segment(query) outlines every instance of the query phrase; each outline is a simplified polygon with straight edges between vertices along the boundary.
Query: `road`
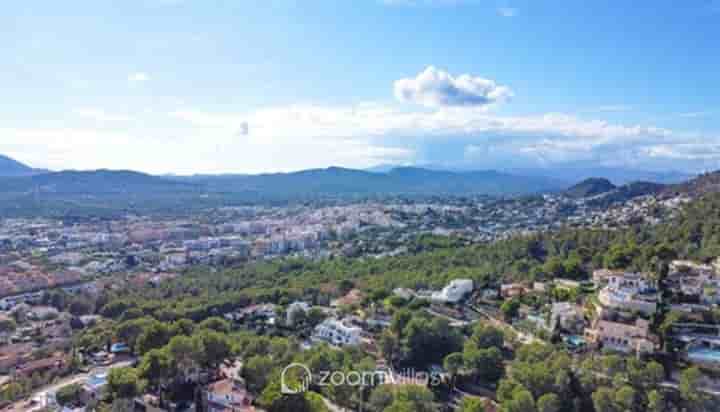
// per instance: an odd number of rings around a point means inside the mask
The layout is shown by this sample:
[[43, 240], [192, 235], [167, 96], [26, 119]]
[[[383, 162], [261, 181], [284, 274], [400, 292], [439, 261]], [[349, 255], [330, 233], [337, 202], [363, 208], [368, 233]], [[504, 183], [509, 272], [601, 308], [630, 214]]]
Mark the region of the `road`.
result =
[[55, 383], [36, 389], [33, 393], [28, 396], [28, 399], [37, 401], [35, 403], [26, 400], [20, 401], [2, 410], [4, 412], [36, 412], [41, 410], [47, 406], [47, 400], [48, 394], [55, 392], [61, 388], [68, 385], [82, 383], [91, 375], [105, 371], [111, 368], [131, 366], [133, 362], [132, 360], [127, 360], [107, 366], [93, 368], [89, 372], [66, 377]]

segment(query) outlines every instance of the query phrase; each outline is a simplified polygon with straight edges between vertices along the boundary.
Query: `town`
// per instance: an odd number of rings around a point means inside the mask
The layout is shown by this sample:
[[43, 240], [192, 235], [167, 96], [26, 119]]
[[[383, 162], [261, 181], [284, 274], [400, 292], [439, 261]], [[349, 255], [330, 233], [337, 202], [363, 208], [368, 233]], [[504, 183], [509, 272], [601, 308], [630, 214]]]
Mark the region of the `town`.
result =
[[[716, 308], [720, 301], [720, 259], [710, 263], [670, 260], [665, 272], [637, 272], [622, 268], [622, 258], [583, 276], [582, 263], [549, 259], [540, 270], [548, 280], [513, 281], [513, 275], [490, 279], [450, 278], [436, 289], [423, 286], [370, 291], [346, 280], [331, 290], [281, 298], [235, 296], [217, 303], [207, 315], [146, 314], [140, 308], [113, 299], [146, 290], [161, 290], [201, 271], [225, 271], [240, 266], [299, 259], [322, 264], [337, 259], [387, 259], [412, 254], [407, 248], [417, 236], [431, 236], [489, 245], [518, 236], [584, 228], [617, 231], [639, 222], [649, 227], [675, 217], [689, 198], [642, 196], [609, 208], [588, 206], [587, 200], [547, 195], [532, 199], [479, 200], [447, 199], [445, 203], [365, 203], [326, 207], [234, 207], [208, 211], [207, 215], [165, 218], [133, 216], [118, 220], [5, 219], [1, 231], [2, 295], [0, 302], [0, 368], [3, 399], [11, 410], [95, 410], [109, 400], [126, 399], [126, 410], [159, 411], [247, 411], [268, 409], [262, 398], [266, 377], [260, 377], [264, 351], [239, 353], [236, 345], [209, 332], [232, 333], [256, 345], [274, 342], [287, 350], [313, 353], [324, 348], [349, 349], [363, 358], [365, 368], [388, 382], [423, 386], [401, 372], [404, 365], [452, 383], [445, 395], [448, 404], [478, 401], [485, 410], [501, 410], [497, 384], [508, 361], [507, 353], [523, 346], [560, 348], [578, 362], [597, 353], [617, 363], [614, 353], [639, 359], [655, 359], [657, 388], [678, 388], [682, 379], [679, 364], [696, 365], [707, 371], [720, 370], [720, 328]], [[166, 343], [171, 354], [175, 344], [194, 368], [164, 378], [144, 376], [148, 385], [118, 389], [119, 371], [134, 371], [150, 362], [183, 362], [179, 359], [154, 359]], [[195, 359], [179, 338], [203, 330], [199, 345], [215, 345], [217, 359]], [[474, 339], [477, 334], [491, 336], [494, 344], [469, 348], [461, 343], [464, 332]], [[720, 396], [720, 387], [709, 377], [696, 379], [701, 394]], [[415, 320], [430, 330], [417, 337], [404, 335]], [[191, 396], [165, 393], [174, 386], [192, 388]], [[469, 371], [472, 379], [457, 387], [458, 369]], [[444, 358], [422, 354], [438, 343]], [[346, 407], [326, 397], [321, 400], [330, 410]], [[601, 377], [602, 368], [590, 368]]]
[[323, 259], [334, 255], [349, 256], [382, 256], [406, 253], [406, 239], [424, 235], [452, 236], [471, 242], [490, 242], [518, 235], [570, 227], [622, 227], [632, 223], [656, 224], [664, 218], [669, 218], [689, 199], [685, 196], [666, 197], [642, 196], [609, 207], [589, 205], [586, 199], [572, 199], [557, 194], [523, 199], [442, 199], [435, 202], [360, 203], [329, 207], [298, 206], [278, 207], [226, 207], [187, 217], [127, 216], [121, 219], [3, 219], [0, 225], [0, 297], [10, 300], [38, 297], [38, 291], [53, 288], [78, 288], [81, 283], [116, 273], [139, 273], [160, 280], [192, 266], [227, 266], [253, 259], [295, 256], [311, 259]]

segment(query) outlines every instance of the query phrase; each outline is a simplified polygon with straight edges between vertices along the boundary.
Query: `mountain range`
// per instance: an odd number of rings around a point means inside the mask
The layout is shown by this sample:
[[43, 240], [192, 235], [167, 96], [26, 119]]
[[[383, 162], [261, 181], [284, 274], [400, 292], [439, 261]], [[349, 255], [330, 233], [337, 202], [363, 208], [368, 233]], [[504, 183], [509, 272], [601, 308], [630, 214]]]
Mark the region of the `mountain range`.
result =
[[546, 177], [573, 183], [579, 182], [586, 179], [597, 178], [603, 178], [618, 186], [640, 181], [653, 182], [665, 184], [676, 184], [684, 182], [695, 177], [695, 175], [672, 170], [660, 171], [642, 170], [630, 168], [618, 167], [610, 167], [572, 164], [570, 165], [559, 165], [555, 167], [524, 169], [514, 169], [508, 170], [508, 172], [522, 175], [529, 175]]
[[132, 171], [94, 170], [96, 171], [72, 171], [50, 172], [20, 176], [0, 178], [0, 193], [19, 193], [28, 192], [67, 195], [89, 195], [100, 196], [108, 194], [133, 194], [146, 193], [196, 191], [201, 189], [199, 185], [177, 181]]
[[11, 158], [0, 154], [0, 176], [6, 177], [9, 176], [28, 176], [36, 174], [48, 172], [42, 169], [35, 169]]
[[[498, 171], [514, 175], [542, 177], [565, 182], [568, 186], [586, 179], [595, 178], [604, 178], [616, 185], [621, 185], [638, 181], [647, 181], [668, 184], [681, 183], [695, 177], [695, 175], [672, 170], [655, 171], [621, 167], [614, 167], [600, 166], [590, 163], [563, 163], [548, 167], [520, 168], [502, 169]], [[428, 164], [424, 164], [415, 167], [438, 171], [466, 172], [476, 170], [467, 166], [459, 166]], [[379, 173], [387, 173], [394, 169], [405, 167], [400, 165], [386, 164], [381, 164], [364, 170]]]
[[7, 157], [0, 155], [0, 201], [6, 205], [0, 208], [0, 214], [9, 209], [16, 211], [53, 209], [59, 203], [65, 211], [78, 205], [112, 209], [213, 207], [221, 205], [292, 201], [374, 198], [397, 195], [423, 197], [442, 195], [464, 196], [469, 195], [509, 196], [545, 193], [563, 193], [570, 197], [591, 199], [595, 202], [610, 203], [642, 195], [664, 191], [698, 192], [704, 190], [720, 191], [720, 174], [707, 174], [686, 184], [667, 185], [647, 182], [634, 182], [617, 186], [607, 178], [590, 178], [571, 186], [567, 181], [541, 175], [525, 175], [492, 170], [476, 171], [453, 171], [412, 167], [388, 167], [371, 171], [333, 167], [286, 173], [173, 176], [157, 176], [131, 171], [104, 170], [51, 172], [30, 167]]
[[327, 196], [404, 194], [409, 195], [429, 195], [440, 194], [461, 195], [470, 194], [509, 195], [535, 193], [560, 190], [567, 185], [563, 182], [543, 177], [521, 176], [489, 170], [485, 171], [459, 172], [441, 171], [410, 167], [395, 168], [385, 173], [380, 173], [336, 167], [323, 169], [313, 169], [289, 173], [279, 173], [252, 175], [204, 175], [185, 177], [175, 177], [174, 180], [201, 184], [213, 191], [226, 191], [238, 193], [255, 193], [269, 197], [321, 195]]

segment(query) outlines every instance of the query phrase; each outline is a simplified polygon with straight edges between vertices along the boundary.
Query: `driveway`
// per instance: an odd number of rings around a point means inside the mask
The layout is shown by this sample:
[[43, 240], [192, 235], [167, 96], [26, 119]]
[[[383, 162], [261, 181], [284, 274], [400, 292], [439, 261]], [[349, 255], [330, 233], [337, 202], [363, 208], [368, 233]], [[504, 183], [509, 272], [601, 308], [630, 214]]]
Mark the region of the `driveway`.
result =
[[92, 369], [87, 373], [78, 374], [64, 378], [57, 382], [37, 389], [26, 398], [38, 402], [32, 403], [28, 400], [19, 401], [12, 405], [3, 409], [3, 412], [37, 412], [48, 406], [47, 401], [48, 394], [56, 392], [61, 388], [68, 385], [81, 383], [85, 382], [90, 375], [105, 371], [112, 368], [130, 366], [134, 362], [131, 360], [127, 360], [104, 367], [96, 367]]

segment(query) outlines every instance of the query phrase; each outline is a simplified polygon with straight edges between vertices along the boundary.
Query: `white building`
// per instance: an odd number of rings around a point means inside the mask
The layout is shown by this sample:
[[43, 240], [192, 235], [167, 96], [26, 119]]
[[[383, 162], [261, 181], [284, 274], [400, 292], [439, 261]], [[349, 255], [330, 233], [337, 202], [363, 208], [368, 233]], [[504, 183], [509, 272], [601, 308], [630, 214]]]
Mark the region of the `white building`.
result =
[[618, 310], [633, 312], [638, 311], [650, 315], [654, 314], [657, 310], [657, 303], [654, 296], [646, 295], [648, 297], [620, 288], [616, 289], [608, 286], [604, 288], [599, 292], [598, 297], [599, 302], [605, 307]]
[[645, 293], [655, 288], [654, 282], [646, 277], [645, 275], [637, 273], [623, 273], [609, 276], [608, 279], [608, 286], [617, 289], [622, 289], [632, 293]]
[[654, 287], [654, 282], [641, 274], [631, 273], [624, 273], [622, 274], [613, 274], [607, 277], [607, 286], [600, 290], [598, 297], [599, 302], [605, 307], [617, 310], [634, 312], [636, 311], [651, 315], [655, 313], [657, 309], [658, 294]]
[[449, 303], [455, 303], [459, 301], [474, 290], [474, 282], [470, 279], [455, 279], [441, 291], [432, 294], [432, 300]]
[[328, 319], [316, 327], [313, 335], [313, 339], [323, 341], [338, 346], [354, 346], [360, 343], [362, 329], [354, 326], [348, 326], [336, 319]]
[[414, 291], [411, 290], [406, 288], [395, 288], [393, 291], [394, 295], [404, 299], [409, 300], [413, 298], [414, 296]]

